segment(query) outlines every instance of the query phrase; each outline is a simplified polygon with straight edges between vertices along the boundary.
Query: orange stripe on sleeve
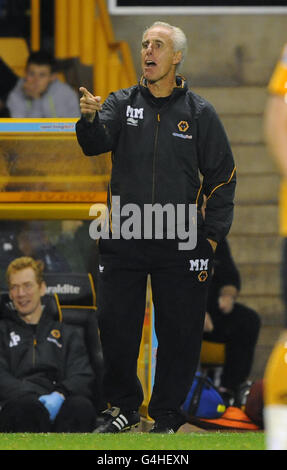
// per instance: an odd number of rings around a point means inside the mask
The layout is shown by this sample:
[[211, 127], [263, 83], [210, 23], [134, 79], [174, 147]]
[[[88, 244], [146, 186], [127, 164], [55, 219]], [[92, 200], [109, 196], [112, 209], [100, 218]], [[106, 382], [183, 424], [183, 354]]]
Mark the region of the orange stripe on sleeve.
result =
[[218, 185], [212, 190], [210, 194], [207, 198], [207, 200], [209, 200], [213, 193], [219, 188], [224, 185], [228, 184], [232, 179], [236, 170], [236, 168], [235, 166], [232, 172], [230, 177], [227, 182], [224, 182]]

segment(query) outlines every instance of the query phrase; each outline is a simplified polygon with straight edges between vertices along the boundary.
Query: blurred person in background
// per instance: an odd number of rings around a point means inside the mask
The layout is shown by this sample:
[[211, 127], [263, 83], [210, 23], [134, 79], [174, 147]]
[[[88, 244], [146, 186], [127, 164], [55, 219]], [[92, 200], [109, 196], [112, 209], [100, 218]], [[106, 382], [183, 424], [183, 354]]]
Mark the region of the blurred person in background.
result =
[[7, 98], [9, 94], [16, 84], [19, 78], [12, 70], [3, 60], [0, 56], [0, 118], [4, 118], [11, 117], [9, 110], [6, 103], [7, 102]]
[[280, 194], [280, 233], [283, 238], [282, 263], [281, 266], [281, 287], [284, 306], [284, 321], [281, 334], [277, 342], [274, 347], [266, 368], [264, 380], [264, 417], [266, 433], [266, 445], [268, 450], [287, 450], [287, 333], [287, 42], [284, 47], [280, 58], [271, 77], [268, 88], [269, 94], [265, 112], [265, 134], [268, 147], [282, 177], [282, 182]]
[[35, 259], [43, 260], [45, 272], [71, 272], [71, 267], [68, 261], [65, 257], [50, 240], [47, 232], [43, 223], [39, 221], [31, 221], [23, 224], [17, 235], [17, 240], [19, 253], [23, 256], [33, 257]]
[[11, 118], [73, 118], [80, 116], [80, 111], [77, 93], [73, 90], [71, 86], [59, 80], [56, 73], [56, 63], [54, 57], [44, 50], [30, 53], [27, 63], [25, 77], [19, 79], [16, 85], [9, 94], [7, 100], [7, 105]]
[[225, 343], [225, 359], [222, 375], [220, 379], [219, 390], [227, 406], [236, 405], [240, 406], [240, 396], [241, 388], [247, 380], [252, 367], [255, 349], [260, 329], [261, 320], [257, 312], [237, 301], [241, 286], [241, 280], [239, 271], [234, 261], [227, 239], [223, 239], [218, 245], [216, 249], [214, 261], [214, 271], [209, 288], [205, 326], [203, 338], [208, 341], [221, 343]]

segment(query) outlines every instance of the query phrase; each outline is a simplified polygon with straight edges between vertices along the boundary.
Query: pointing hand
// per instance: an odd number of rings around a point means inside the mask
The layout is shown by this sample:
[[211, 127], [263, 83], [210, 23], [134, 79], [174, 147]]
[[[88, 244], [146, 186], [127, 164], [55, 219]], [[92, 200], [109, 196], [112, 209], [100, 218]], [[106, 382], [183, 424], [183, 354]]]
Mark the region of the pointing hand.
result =
[[82, 115], [91, 123], [94, 119], [97, 111], [99, 111], [102, 109], [101, 98], [100, 96], [95, 96], [91, 93], [84, 87], [80, 87], [79, 90], [82, 94], [82, 96], [80, 99], [80, 107]]

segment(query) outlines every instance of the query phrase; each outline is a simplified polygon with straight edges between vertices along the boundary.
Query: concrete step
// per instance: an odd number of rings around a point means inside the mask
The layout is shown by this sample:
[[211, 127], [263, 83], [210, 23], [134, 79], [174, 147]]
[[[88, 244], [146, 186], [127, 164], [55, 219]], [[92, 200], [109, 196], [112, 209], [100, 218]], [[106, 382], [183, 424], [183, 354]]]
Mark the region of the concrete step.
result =
[[262, 205], [258, 204], [243, 205], [237, 204], [235, 206], [233, 223], [230, 231], [230, 235], [260, 235], [264, 234], [269, 236], [272, 235], [278, 235], [278, 206], [275, 204]]
[[239, 115], [225, 115], [221, 116], [221, 120], [223, 124], [231, 145], [238, 144], [261, 144], [264, 142], [263, 123], [263, 119], [262, 115]]
[[253, 236], [247, 235], [241, 235], [237, 236], [229, 236], [228, 239], [233, 257], [236, 263], [252, 264], [269, 263], [275, 264], [281, 262], [282, 240], [278, 235], [257, 235]]
[[247, 174], [251, 175], [256, 174], [278, 174], [277, 168], [275, 164], [273, 159], [267, 149], [265, 145], [260, 143], [258, 144], [233, 144], [232, 149], [237, 169], [237, 174]]
[[267, 346], [273, 348], [273, 347], [277, 340], [279, 335], [282, 328], [277, 326], [263, 326], [261, 329], [260, 334], [258, 338], [258, 343], [257, 341], [258, 346]]
[[267, 94], [266, 87], [254, 86], [246, 87], [248, 86], [241, 86], [239, 87], [200, 87], [192, 88], [193, 91], [208, 100], [215, 108], [218, 114], [222, 115], [227, 114], [244, 114], [242, 115], [251, 114], [262, 114], [264, 111]]
[[265, 203], [270, 204], [270, 203], [275, 204], [278, 202], [278, 197], [280, 181], [280, 176], [275, 174], [255, 175], [248, 175], [238, 175], [237, 182], [235, 199], [235, 203], [239, 203], [241, 204], [246, 203], [250, 204], [254, 203], [256, 204], [257, 202], [261, 204]]
[[280, 296], [281, 291], [280, 278], [280, 264], [263, 263], [261, 264], [238, 264], [238, 268], [240, 272], [242, 281], [242, 295], [247, 296], [253, 295], [272, 296]]

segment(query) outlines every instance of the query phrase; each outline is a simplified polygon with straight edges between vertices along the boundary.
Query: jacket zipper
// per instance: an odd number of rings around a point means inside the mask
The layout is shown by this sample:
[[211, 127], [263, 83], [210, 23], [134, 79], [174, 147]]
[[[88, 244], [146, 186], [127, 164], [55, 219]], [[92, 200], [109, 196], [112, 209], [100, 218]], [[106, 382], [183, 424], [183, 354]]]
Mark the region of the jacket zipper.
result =
[[153, 163], [153, 169], [152, 188], [152, 204], [154, 204], [155, 194], [155, 167], [157, 152], [158, 136], [160, 121], [160, 115], [158, 112], [157, 117], [156, 126], [156, 130], [154, 144]]
[[33, 368], [35, 365], [36, 360], [35, 357], [37, 342], [35, 335], [33, 338], [33, 347], [32, 362]]

